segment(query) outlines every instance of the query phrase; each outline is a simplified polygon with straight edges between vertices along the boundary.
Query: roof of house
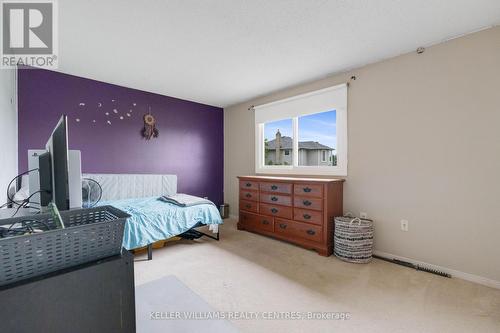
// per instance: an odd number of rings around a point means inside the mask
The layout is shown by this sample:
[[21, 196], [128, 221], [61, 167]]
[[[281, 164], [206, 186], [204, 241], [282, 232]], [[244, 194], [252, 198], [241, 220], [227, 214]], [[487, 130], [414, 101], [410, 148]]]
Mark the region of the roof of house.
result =
[[[318, 143], [320, 142], [310, 141], [299, 141], [299, 149], [314, 150], [334, 150], [334, 149], [328, 146]], [[281, 149], [292, 149], [293, 147], [293, 142], [292, 138], [287, 136], [283, 136], [281, 139]], [[275, 150], [276, 148], [276, 139], [270, 141], [268, 141], [268, 145], [266, 149], [271, 150]]]

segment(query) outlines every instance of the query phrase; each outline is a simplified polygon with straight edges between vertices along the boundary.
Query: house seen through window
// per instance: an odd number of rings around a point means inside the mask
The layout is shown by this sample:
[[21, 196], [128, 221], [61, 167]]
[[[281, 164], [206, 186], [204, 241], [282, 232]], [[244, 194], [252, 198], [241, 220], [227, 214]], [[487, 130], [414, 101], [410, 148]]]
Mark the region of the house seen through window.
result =
[[265, 137], [264, 141], [265, 149], [265, 165], [293, 165], [293, 152], [292, 154], [293, 146], [293, 124], [292, 119], [288, 119], [265, 123], [264, 125]]
[[294, 150], [294, 119], [287, 119], [264, 123], [264, 157], [265, 165], [294, 165], [294, 153], [298, 154], [297, 158], [299, 166], [337, 166], [336, 148], [337, 144], [336, 125], [336, 110], [314, 114], [302, 116], [296, 118], [297, 123], [298, 147], [297, 153]]

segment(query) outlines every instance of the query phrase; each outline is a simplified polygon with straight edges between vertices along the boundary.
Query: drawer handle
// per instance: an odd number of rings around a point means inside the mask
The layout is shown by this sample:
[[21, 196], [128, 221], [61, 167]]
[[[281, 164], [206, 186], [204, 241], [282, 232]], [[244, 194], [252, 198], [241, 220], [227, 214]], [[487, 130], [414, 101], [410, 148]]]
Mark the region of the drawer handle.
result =
[[247, 204], [244, 206], [248, 209], [250, 209], [252, 207], [251, 204]]
[[263, 219], [262, 224], [267, 225], [269, 225], [270, 222], [268, 220], [264, 220]]
[[274, 208], [273, 207], [270, 211], [274, 214], [278, 213], [278, 209]]
[[249, 193], [248, 192], [245, 196], [248, 198], [251, 198], [253, 196]]
[[309, 193], [313, 190], [312, 189], [308, 187], [304, 187], [306, 188], [303, 188], [303, 190], [305, 193]]
[[275, 202], [276, 201], [278, 201], [278, 197], [273, 197], [275, 196], [271, 197], [271, 200]]
[[308, 231], [307, 229], [307, 234], [311, 235], [315, 235], [316, 232], [314, 230], [310, 229]]
[[250, 183], [246, 183], [245, 187], [246, 185], [246, 187], [250, 187], [253, 185]]
[[287, 225], [288, 224], [284, 224], [283, 223], [279, 224], [279, 227], [282, 229], [286, 229]]
[[303, 203], [305, 206], [309, 206], [313, 203], [311, 201], [305, 200], [304, 199]]
[[271, 188], [273, 190], [277, 190], [278, 188], [278, 186], [276, 185], [272, 185]]
[[308, 214], [305, 214], [303, 215], [304, 219], [308, 220], [311, 219], [312, 216]]

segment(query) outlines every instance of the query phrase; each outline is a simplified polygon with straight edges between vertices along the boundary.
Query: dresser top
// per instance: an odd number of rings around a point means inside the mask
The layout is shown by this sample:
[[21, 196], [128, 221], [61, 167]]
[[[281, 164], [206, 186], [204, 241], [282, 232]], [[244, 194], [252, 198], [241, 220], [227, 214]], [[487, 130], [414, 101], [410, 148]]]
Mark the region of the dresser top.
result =
[[323, 183], [328, 182], [344, 182], [345, 180], [346, 179], [336, 178], [310, 178], [290, 177], [286, 177], [266, 176], [238, 176], [239, 179], [250, 179], [266, 181], [266, 180], [273, 181], [284, 181], [288, 182], [292, 181], [307, 182], [319, 182]]

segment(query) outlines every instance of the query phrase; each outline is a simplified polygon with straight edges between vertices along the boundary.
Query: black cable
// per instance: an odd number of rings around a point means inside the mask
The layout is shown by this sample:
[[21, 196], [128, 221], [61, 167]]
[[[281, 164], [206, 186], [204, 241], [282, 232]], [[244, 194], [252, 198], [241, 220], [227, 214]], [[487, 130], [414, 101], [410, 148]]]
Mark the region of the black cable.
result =
[[51, 228], [45, 221], [30, 219], [32, 220], [26, 220], [20, 221], [26, 223], [26, 222], [30, 223], [30, 227], [34, 232], [34, 229], [32, 225], [32, 221], [33, 222], [37, 224], [42, 224], [47, 230], [51, 230]]
[[16, 216], [20, 209], [24, 207], [25, 203], [24, 203], [20, 205], [19, 205], [14, 213], [11, 217], [12, 218], [14, 218]]
[[[45, 232], [53, 229], [44, 221], [32, 219], [24, 219], [20, 221], [14, 221], [8, 228], [0, 227], [0, 238], [10, 237], [13, 236], [22, 235], [28, 232], [31, 234], [36, 233], [35, 229], [37, 226], [37, 224], [42, 224], [46, 228]], [[21, 227], [12, 228], [17, 224], [21, 223]]]
[[19, 205], [15, 212], [11, 217], [11, 218], [15, 217], [21, 208], [26, 207], [27, 204], [29, 204], [29, 200], [35, 195], [39, 193], [45, 192], [50, 193], [49, 191], [44, 190], [40, 190], [31, 194], [28, 198], [24, 199], [22, 203], [20, 204]]
[[20, 223], [22, 224], [26, 222], [36, 221], [37, 220], [30, 219], [26, 219], [24, 220], [18, 221], [14, 221], [9, 227], [7, 230], [10, 231], [15, 224]]
[[41, 210], [41, 204], [36, 202], [27, 202], [29, 203], [25, 206], [32, 209]]
[[[13, 222], [7, 229], [3, 227], [0, 227], [0, 237], [3, 238], [15, 236], [23, 235], [27, 232], [31, 234], [36, 233], [35, 227], [34, 229], [32, 223], [33, 222], [40, 223], [44, 225], [47, 229], [48, 230], [50, 230], [50, 227], [43, 221], [39, 221], [32, 219], [25, 219], [25, 220]], [[14, 225], [21, 223], [21, 227], [19, 227], [13, 228]]]
[[37, 221], [37, 223], [40, 223], [44, 225], [47, 229], [47, 230], [51, 230], [52, 228], [44, 221]]
[[21, 222], [22, 226], [28, 231], [26, 232], [33, 233], [34, 233], [34, 228], [30, 225], [32, 224], [28, 224], [25, 222]]
[[[44, 231], [49, 231], [53, 229], [49, 224], [42, 220], [31, 219], [27, 218], [29, 219], [24, 219], [20, 221], [16, 220], [8, 227], [0, 226], [0, 238], [4, 238], [22, 235], [26, 234], [26, 232], [31, 233], [29, 234], [37, 233], [37, 229]], [[39, 225], [43, 225], [45, 228], [45, 230], [41, 229]], [[21, 224], [21, 227], [13, 227], [17, 224]]]
[[9, 202], [7, 204], [13, 203], [17, 205], [19, 205], [21, 204], [17, 202], [12, 198], [11, 198], [9, 194], [9, 190], [13, 182], [24, 175], [28, 174], [34, 171], [38, 171], [39, 169], [40, 168], [35, 168], [22, 173], [18, 175], [12, 179], [7, 187], [7, 198]]

